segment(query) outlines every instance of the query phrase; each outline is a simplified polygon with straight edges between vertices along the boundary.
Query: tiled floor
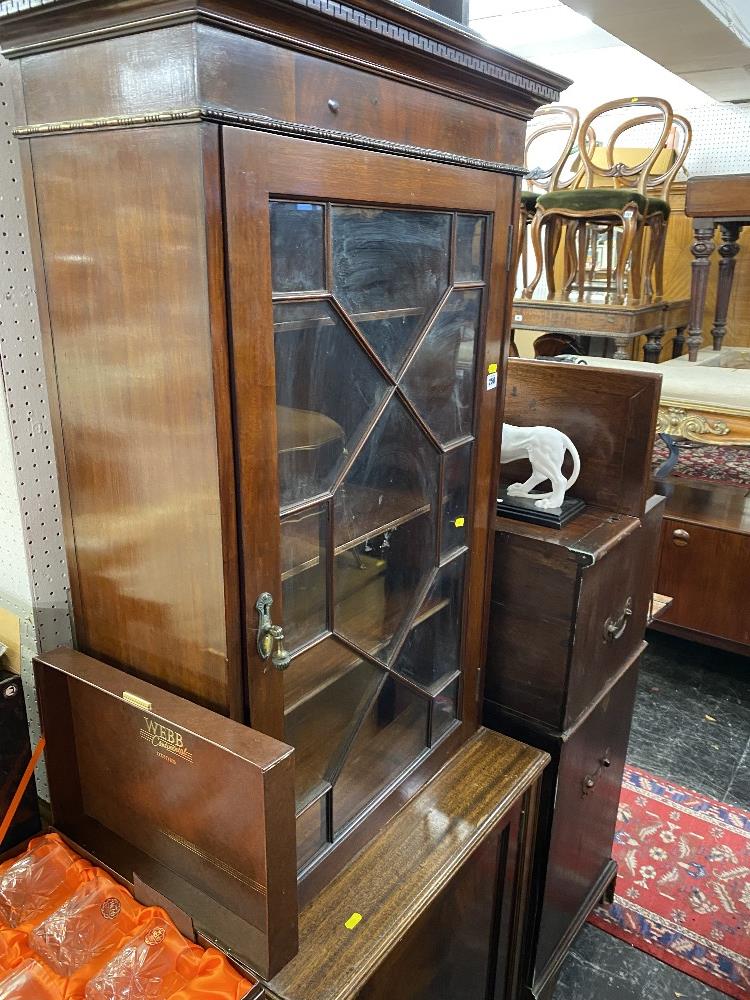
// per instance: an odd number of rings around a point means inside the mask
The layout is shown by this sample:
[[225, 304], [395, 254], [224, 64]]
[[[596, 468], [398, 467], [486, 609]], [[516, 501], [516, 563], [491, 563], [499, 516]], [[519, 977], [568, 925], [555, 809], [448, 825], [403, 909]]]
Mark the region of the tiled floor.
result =
[[[648, 637], [650, 645], [643, 659], [628, 756], [629, 762], [696, 791], [745, 808], [750, 804], [750, 660], [652, 632]], [[719, 1000], [725, 996], [588, 924], [579, 935], [561, 973], [553, 1000]]]

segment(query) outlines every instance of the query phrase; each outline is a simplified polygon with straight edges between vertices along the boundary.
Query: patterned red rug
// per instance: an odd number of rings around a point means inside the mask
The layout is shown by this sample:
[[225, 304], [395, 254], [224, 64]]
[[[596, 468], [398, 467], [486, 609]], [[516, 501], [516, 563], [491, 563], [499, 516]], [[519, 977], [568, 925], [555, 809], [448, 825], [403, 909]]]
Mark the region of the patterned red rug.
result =
[[750, 998], [750, 814], [668, 783], [629, 765], [625, 771], [613, 855], [619, 866], [615, 900], [609, 908], [599, 908], [591, 918], [591, 923], [729, 996], [743, 1000]]
[[[672, 477], [698, 480], [716, 485], [734, 487], [750, 490], [750, 447], [738, 446], [709, 445], [693, 443], [681, 444], [678, 464], [671, 474]], [[658, 437], [654, 443], [653, 460], [654, 471], [667, 458], [668, 448]]]

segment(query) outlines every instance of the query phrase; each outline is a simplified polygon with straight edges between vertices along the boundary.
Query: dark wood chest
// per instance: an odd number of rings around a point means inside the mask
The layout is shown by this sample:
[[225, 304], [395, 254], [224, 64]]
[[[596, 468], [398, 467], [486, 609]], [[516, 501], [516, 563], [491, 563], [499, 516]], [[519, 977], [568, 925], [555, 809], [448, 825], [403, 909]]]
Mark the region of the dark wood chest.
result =
[[[616, 872], [611, 850], [636, 688], [638, 665], [651, 600], [663, 498], [649, 495], [648, 473], [660, 378], [589, 370], [584, 367], [536, 362], [511, 362], [505, 420], [510, 423], [551, 425], [560, 428], [578, 445], [583, 472], [573, 491], [589, 504], [585, 512], [558, 531], [497, 517], [484, 703], [485, 724], [547, 751], [553, 759], [544, 776], [532, 885], [532, 899], [522, 966], [520, 997], [549, 999], [566, 952], [594, 906], [612, 888]], [[503, 479], [520, 477], [512, 466], [503, 468]]]

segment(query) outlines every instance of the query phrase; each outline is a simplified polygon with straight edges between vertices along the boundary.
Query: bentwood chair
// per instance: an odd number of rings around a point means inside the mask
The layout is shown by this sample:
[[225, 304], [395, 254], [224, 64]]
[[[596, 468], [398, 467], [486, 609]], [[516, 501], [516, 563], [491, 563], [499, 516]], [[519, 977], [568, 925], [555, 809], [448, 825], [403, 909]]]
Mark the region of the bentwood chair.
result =
[[[522, 278], [524, 287], [528, 282], [527, 263], [527, 230], [534, 217], [538, 198], [544, 193], [573, 186], [581, 175], [580, 159], [574, 149], [579, 127], [579, 112], [574, 108], [562, 105], [545, 105], [536, 111], [530, 123], [525, 146], [525, 165], [529, 170], [523, 182], [530, 186], [521, 192], [519, 224], [515, 256], [515, 275], [520, 261], [522, 266]], [[554, 257], [560, 239], [557, 233], [557, 242], [551, 249]], [[550, 239], [554, 242], [554, 234], [550, 231]]]
[[[542, 233], [549, 228], [556, 234], [563, 224], [567, 224], [565, 293], [572, 284], [568, 260], [574, 235], [578, 236], [578, 254], [577, 269], [579, 293], [581, 298], [585, 274], [586, 227], [590, 225], [617, 225], [622, 231], [614, 275], [614, 290], [611, 294], [615, 304], [624, 304], [626, 296], [626, 273], [629, 267], [629, 297], [633, 300], [639, 299], [642, 291], [642, 248], [644, 231], [649, 214], [647, 188], [648, 178], [671, 133], [674, 117], [671, 105], [661, 98], [643, 97], [608, 102], [594, 109], [579, 127], [578, 150], [583, 170], [583, 187], [545, 193], [537, 199], [535, 215], [530, 228], [532, 246], [537, 257], [537, 272], [523, 291], [523, 299], [531, 298], [544, 270], [554, 275], [554, 259], [544, 259], [542, 252]], [[657, 140], [637, 164], [629, 165], [619, 162], [600, 162], [586, 139], [592, 129], [596, 132], [599, 119], [612, 112], [628, 110], [636, 106], [652, 108], [652, 117], [660, 128]], [[555, 297], [554, 279], [548, 291], [548, 298]], [[547, 236], [545, 249], [554, 245], [554, 240]], [[611, 186], [597, 186], [603, 182], [610, 182]], [[614, 143], [607, 146], [614, 151]]]
[[[670, 213], [670, 196], [672, 185], [683, 166], [691, 144], [692, 132], [689, 121], [681, 115], [674, 114], [672, 131], [666, 145], [647, 178], [646, 191], [648, 196], [646, 226], [649, 235], [644, 277], [643, 301], [660, 301], [663, 297], [663, 272], [664, 250]], [[586, 290], [605, 290], [610, 287], [613, 271], [612, 265], [615, 222], [588, 226], [589, 234], [585, 253], [590, 263]], [[624, 122], [614, 129], [605, 147], [600, 150], [608, 166], [614, 165], [617, 149], [628, 149], [628, 143], [622, 143], [622, 136], [630, 130], [642, 131], [647, 127], [658, 124], [660, 115], [644, 115]], [[601, 252], [606, 248], [606, 266], [602, 269]], [[625, 186], [636, 186], [633, 180], [629, 185], [623, 180]]]

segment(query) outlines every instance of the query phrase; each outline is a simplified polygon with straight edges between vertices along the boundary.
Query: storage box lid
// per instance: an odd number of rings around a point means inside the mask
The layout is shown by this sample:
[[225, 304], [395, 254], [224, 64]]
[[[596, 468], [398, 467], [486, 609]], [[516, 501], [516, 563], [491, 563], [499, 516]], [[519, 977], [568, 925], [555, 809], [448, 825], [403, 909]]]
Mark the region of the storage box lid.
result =
[[273, 975], [297, 952], [297, 907], [293, 748], [71, 649], [60, 648], [35, 660], [36, 683], [47, 749], [46, 758], [54, 826], [103, 864], [132, 882], [136, 876], [191, 916], [198, 936], [231, 953], [265, 979]]

